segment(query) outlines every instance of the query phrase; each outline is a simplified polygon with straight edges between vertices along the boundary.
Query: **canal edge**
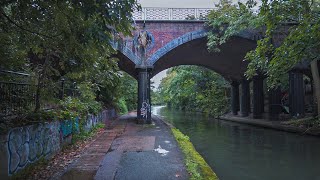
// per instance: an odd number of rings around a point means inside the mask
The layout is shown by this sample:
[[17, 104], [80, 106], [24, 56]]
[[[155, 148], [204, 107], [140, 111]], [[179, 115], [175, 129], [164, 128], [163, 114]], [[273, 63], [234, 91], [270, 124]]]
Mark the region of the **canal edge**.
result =
[[253, 126], [266, 128], [275, 130], [293, 133], [301, 135], [308, 135], [318, 137], [320, 137], [320, 132], [316, 132], [310, 131], [306, 128], [302, 128], [290, 126], [286, 126], [279, 123], [281, 122], [277, 121], [276, 123], [271, 121], [257, 120], [250, 119], [246, 119], [239, 117], [229, 117], [221, 116], [217, 118], [219, 120], [233, 122], [237, 123], [250, 125]]
[[[189, 174], [191, 180], [192, 179], [198, 179], [215, 180], [219, 180], [218, 176], [216, 174], [208, 164], [202, 156], [195, 148], [192, 143], [189, 139], [189, 137], [185, 135], [178, 129], [171, 124], [160, 117], [156, 115], [152, 115], [152, 118], [155, 118], [159, 120], [169, 127], [173, 136], [178, 144], [180, 149], [183, 153], [184, 157], [185, 166]], [[196, 164], [197, 170], [198, 172], [194, 172], [191, 167], [192, 165], [193, 167], [195, 163]]]

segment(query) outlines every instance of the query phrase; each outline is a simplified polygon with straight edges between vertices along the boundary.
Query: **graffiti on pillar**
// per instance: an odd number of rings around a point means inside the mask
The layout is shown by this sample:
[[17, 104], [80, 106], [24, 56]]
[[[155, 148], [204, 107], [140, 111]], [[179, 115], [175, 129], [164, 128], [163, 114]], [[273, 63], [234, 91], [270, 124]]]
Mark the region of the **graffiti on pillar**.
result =
[[136, 47], [134, 48], [137, 48], [137, 51], [135, 49], [134, 52], [139, 52], [138, 53], [137, 55], [141, 57], [142, 61], [142, 63], [146, 63], [147, 57], [147, 51], [151, 49], [154, 45], [155, 43], [153, 35], [149, 32], [145, 30], [143, 30], [139, 32], [134, 39], [133, 44], [135, 44]]
[[154, 42], [154, 41], [153, 37], [151, 33], [147, 31], [143, 31], [139, 32], [139, 33], [137, 37], [138, 45], [141, 48], [146, 49], [150, 49]]
[[150, 111], [150, 106], [147, 102], [143, 102], [140, 110], [142, 118], [143, 117], [144, 118], [148, 116], [148, 112]]
[[60, 141], [59, 122], [36, 125], [27, 126], [13, 129], [9, 132], [8, 137], [7, 145], [8, 149], [8, 174], [12, 175], [20, 169], [24, 168], [28, 163], [31, 163], [39, 159], [39, 158], [48, 156], [56, 152], [60, 149]]

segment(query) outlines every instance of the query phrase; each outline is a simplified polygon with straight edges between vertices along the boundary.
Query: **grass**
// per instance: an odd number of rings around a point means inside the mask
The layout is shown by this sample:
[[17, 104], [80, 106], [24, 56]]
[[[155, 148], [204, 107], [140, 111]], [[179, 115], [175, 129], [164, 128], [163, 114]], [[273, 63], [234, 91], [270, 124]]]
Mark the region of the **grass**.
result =
[[171, 128], [172, 131], [175, 138], [184, 154], [185, 158], [185, 164], [191, 180], [216, 180], [220, 179], [217, 176], [203, 158], [195, 149], [192, 143], [190, 142], [189, 137], [180, 132], [179, 130], [175, 128]]

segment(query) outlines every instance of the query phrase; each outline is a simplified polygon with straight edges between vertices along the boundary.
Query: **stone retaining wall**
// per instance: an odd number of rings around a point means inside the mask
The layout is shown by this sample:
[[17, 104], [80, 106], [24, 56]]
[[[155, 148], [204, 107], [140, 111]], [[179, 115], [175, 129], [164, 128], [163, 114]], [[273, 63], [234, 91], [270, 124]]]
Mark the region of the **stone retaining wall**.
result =
[[[7, 179], [11, 176], [23, 169], [29, 164], [31, 164], [35, 162], [41, 158], [47, 158], [51, 157], [59, 151], [60, 151], [62, 146], [71, 142], [72, 134], [79, 132], [79, 121], [77, 117], [75, 121], [68, 120], [62, 121], [57, 121], [26, 126], [14, 128], [9, 131], [6, 135], [0, 135], [0, 175], [1, 179]], [[99, 122], [107, 123], [111, 119], [115, 118], [117, 115], [115, 109], [105, 110], [100, 113], [96, 116], [92, 115], [88, 115], [84, 130], [88, 132]]]

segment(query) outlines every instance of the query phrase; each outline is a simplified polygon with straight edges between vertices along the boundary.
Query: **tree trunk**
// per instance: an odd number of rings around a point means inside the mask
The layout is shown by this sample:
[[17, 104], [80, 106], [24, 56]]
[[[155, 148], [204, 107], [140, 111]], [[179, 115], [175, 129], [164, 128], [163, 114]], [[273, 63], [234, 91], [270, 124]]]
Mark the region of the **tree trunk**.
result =
[[47, 55], [45, 59], [45, 61], [43, 65], [42, 70], [39, 71], [38, 79], [38, 83], [37, 85], [35, 101], [36, 101], [35, 108], [34, 112], [36, 112], [40, 110], [41, 104], [41, 99], [40, 101], [41, 95], [41, 91], [43, 87], [43, 82], [45, 78], [47, 75], [47, 68], [49, 64], [48, 65], [49, 61], [49, 55]]
[[318, 66], [317, 62], [318, 64], [317, 60], [313, 60], [311, 63], [311, 69], [314, 85], [314, 96], [316, 100], [317, 104], [318, 117], [320, 120], [319, 112], [320, 114], [320, 79]]
[[37, 90], [36, 88], [35, 103], [35, 108], [34, 112], [38, 112], [40, 108], [40, 97], [41, 89], [40, 80], [40, 76], [38, 79]]

